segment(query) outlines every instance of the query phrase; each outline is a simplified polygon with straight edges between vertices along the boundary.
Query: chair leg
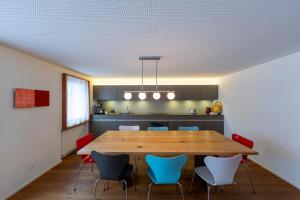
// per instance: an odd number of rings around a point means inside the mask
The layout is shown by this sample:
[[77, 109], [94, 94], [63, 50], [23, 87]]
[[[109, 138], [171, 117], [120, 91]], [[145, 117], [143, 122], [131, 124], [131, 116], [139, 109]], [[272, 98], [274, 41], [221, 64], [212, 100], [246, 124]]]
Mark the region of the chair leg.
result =
[[128, 195], [127, 182], [126, 180], [122, 180], [122, 181], [125, 186], [125, 200], [129, 199], [128, 198]]
[[208, 185], [207, 191], [208, 197], [207, 195], [208, 199], [209, 200], [210, 200], [210, 191], [211, 187], [212, 186]]
[[95, 199], [96, 191], [97, 185], [100, 179], [97, 179], [95, 184], [94, 189], [93, 200]]
[[252, 175], [250, 168], [248, 166], [248, 164], [247, 166], [244, 162], [244, 164], [242, 164], [246, 169], [247, 170], [248, 178], [249, 178], [252, 190], [252, 193], [255, 194], [255, 190], [253, 182]]
[[240, 193], [239, 187], [237, 181], [234, 181], [233, 183], [236, 187], [236, 191], [237, 195], [236, 195], [238, 200], [241, 199], [240, 196], [241, 198]]
[[177, 184], [180, 188], [182, 200], [184, 200], [184, 196], [182, 186], [180, 183], [177, 183]]
[[136, 193], [136, 186], [134, 176], [132, 171], [131, 175], [131, 179], [132, 179], [135, 191]]
[[80, 176], [80, 172], [84, 162], [82, 160], [78, 169], [77, 176], [74, 188], [73, 190], [76, 191], [77, 186], [79, 177]]
[[196, 172], [194, 170], [194, 172], [190, 186], [188, 192], [189, 194], [191, 191], [194, 180], [195, 174]]
[[147, 200], [149, 200], [150, 195], [151, 187], [153, 183], [150, 183], [148, 187], [148, 189]]
[[94, 163], [90, 164], [93, 165], [91, 167], [91, 171], [94, 172]]
[[134, 155], [135, 165], [135, 170], [138, 171], [137, 162], [137, 155]]

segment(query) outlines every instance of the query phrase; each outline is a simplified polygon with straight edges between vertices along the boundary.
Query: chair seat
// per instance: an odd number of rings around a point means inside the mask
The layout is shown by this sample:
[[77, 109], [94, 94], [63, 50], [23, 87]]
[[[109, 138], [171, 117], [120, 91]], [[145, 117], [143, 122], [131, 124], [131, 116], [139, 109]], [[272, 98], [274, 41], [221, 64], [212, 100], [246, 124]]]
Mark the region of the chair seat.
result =
[[92, 157], [91, 155], [82, 155], [81, 158], [83, 161], [83, 163], [87, 164], [88, 163], [95, 163], [95, 162]]
[[155, 176], [153, 172], [150, 168], [148, 168], [147, 173], [149, 177], [153, 183], [158, 184], [164, 185], [165, 183], [165, 185], [170, 184], [176, 184], [178, 181], [178, 179], [174, 177], [169, 177], [168, 180], [162, 180], [158, 181]]
[[206, 166], [200, 166], [202, 167], [197, 167], [195, 170], [196, 174], [200, 177], [205, 181], [211, 185], [216, 185], [215, 181], [212, 175]]
[[127, 164], [124, 168], [120, 174], [119, 179], [120, 180], [124, 180], [128, 178], [133, 170], [133, 165], [129, 164]]

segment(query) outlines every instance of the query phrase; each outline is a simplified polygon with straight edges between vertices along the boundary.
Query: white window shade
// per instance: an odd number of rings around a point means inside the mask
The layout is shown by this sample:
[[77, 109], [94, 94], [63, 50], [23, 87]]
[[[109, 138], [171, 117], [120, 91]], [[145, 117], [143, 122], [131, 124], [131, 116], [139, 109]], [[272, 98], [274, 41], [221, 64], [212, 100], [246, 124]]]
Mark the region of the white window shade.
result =
[[66, 123], [67, 121], [67, 127], [70, 127], [75, 126], [84, 122], [88, 120], [89, 118], [89, 86], [88, 81], [74, 77], [70, 76], [67, 76], [67, 82], [66, 86], [67, 92], [66, 96], [67, 98], [67, 118]]

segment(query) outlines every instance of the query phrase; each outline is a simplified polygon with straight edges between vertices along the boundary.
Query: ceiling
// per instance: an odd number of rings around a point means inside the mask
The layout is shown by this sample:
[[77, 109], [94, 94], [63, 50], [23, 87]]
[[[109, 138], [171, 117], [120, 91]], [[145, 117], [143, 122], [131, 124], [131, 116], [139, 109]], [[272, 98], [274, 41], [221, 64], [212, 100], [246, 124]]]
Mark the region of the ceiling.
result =
[[[13, 0], [0, 0], [0, 43], [20, 50], [63, 66], [94, 77], [119, 78], [140, 77], [141, 70], [139, 56], [157, 55], [162, 56], [159, 66], [159, 77], [218, 77], [296, 52], [300, 51], [300, 0], [205, 0], [133, 0], [129, 1], [103, 0], [86, 1], [68, 0]], [[153, 61], [146, 61], [145, 66], [145, 76], [152, 76], [155, 72], [155, 66]]]

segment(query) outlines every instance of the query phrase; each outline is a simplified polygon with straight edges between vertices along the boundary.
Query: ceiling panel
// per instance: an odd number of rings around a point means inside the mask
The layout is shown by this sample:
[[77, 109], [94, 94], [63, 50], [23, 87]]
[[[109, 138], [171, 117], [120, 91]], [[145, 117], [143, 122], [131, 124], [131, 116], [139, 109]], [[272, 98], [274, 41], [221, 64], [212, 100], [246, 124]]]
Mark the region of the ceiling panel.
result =
[[[220, 76], [253, 66], [279, 57], [300, 51], [300, 1], [296, 0], [203, 0], [132, 0], [128, 1], [104, 0], [87, 1], [67, 0], [13, 0], [1, 0], [0, 5], [0, 42], [4, 44], [21, 50], [61, 65], [95, 77], [138, 77], [140, 73], [140, 62], [137, 58], [142, 55], [159, 55], [163, 57], [159, 64], [159, 75], [165, 77], [213, 77]], [[154, 72], [154, 63], [149, 62], [145, 67], [146, 76], [152, 76]]]

